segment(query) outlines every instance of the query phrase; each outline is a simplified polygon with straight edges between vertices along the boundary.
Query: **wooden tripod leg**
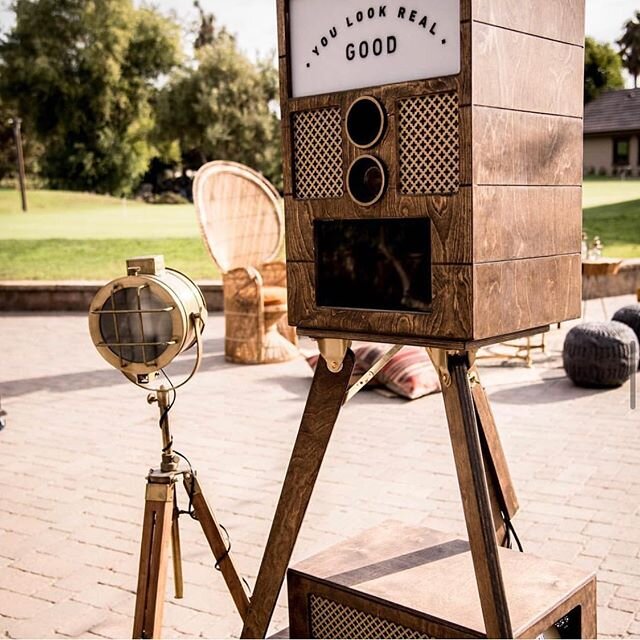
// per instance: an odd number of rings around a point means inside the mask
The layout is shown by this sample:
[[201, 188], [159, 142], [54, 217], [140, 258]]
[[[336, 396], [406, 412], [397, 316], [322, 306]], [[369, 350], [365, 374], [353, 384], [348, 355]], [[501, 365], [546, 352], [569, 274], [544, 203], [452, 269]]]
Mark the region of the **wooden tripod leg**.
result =
[[448, 355], [447, 367], [450, 378], [443, 378], [443, 392], [448, 422], [474, 567], [487, 635], [490, 638], [512, 638], [513, 634], [498, 553], [495, 531], [476, 418], [475, 410], [468, 377], [468, 354]]
[[254, 590], [249, 610], [242, 633], [242, 638], [264, 638], [266, 634], [286, 572], [317, 478], [333, 429], [343, 403], [355, 362], [354, 353], [348, 349], [341, 372], [333, 374], [329, 371], [323, 358], [319, 360], [288, 469]]
[[506, 528], [501, 515], [502, 511], [510, 520], [518, 513], [519, 505], [504, 452], [491, 408], [485, 390], [482, 385], [477, 371], [474, 367], [471, 372], [473, 380], [471, 388], [475, 408], [487, 478], [497, 536], [499, 545], [504, 543]]
[[191, 497], [192, 503], [197, 519], [200, 524], [236, 606], [243, 620], [245, 620], [249, 606], [249, 599], [245, 591], [230, 554], [227, 550], [227, 545], [224, 540], [219, 526], [202, 491], [201, 487], [195, 475], [187, 474], [184, 479], [185, 489]]
[[167, 573], [167, 565], [173, 515], [174, 482], [162, 484], [148, 481], [146, 491], [146, 497], [136, 599], [133, 638], [159, 638], [161, 634], [164, 601]]

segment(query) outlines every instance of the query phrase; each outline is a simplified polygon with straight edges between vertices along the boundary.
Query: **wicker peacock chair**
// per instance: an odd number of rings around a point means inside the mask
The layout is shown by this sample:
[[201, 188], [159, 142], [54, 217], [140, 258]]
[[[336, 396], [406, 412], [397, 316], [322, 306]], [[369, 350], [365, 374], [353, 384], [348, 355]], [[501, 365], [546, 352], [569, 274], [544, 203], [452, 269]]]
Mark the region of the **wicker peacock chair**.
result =
[[225, 326], [225, 356], [227, 360], [240, 363], [265, 363], [282, 362], [298, 356], [295, 330], [286, 324], [287, 299], [285, 262], [274, 261], [282, 246], [284, 234], [284, 223], [280, 196], [275, 188], [260, 173], [240, 164], [216, 160], [201, 167], [194, 180], [194, 200], [201, 230], [208, 252], [223, 274]]

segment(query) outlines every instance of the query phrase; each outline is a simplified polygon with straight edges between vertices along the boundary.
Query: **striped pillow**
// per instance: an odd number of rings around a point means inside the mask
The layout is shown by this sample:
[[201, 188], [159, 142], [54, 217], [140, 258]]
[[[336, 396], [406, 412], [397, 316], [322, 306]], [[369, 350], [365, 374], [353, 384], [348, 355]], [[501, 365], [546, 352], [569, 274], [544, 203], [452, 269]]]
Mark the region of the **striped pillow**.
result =
[[[412, 400], [441, 391], [439, 378], [427, 354], [425, 349], [417, 347], [406, 347], [397, 354], [388, 363], [369, 384], [370, 387], [383, 386], [397, 395]], [[356, 360], [351, 382], [355, 382], [363, 375], [387, 352], [391, 345], [367, 343], [354, 349]], [[315, 355], [306, 359], [310, 366], [315, 369], [319, 356]]]
[[[439, 378], [424, 348], [408, 346], [404, 348], [391, 359], [374, 380], [399, 396], [412, 400], [441, 391]], [[369, 344], [355, 349], [356, 357], [365, 373], [388, 349], [387, 345]]]

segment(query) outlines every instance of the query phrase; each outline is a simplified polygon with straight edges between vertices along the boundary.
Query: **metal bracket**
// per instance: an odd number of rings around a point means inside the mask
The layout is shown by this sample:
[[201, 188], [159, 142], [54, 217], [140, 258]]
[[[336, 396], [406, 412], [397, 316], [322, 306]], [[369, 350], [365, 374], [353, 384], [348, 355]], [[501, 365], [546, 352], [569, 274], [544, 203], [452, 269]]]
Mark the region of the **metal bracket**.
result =
[[470, 385], [473, 388], [479, 385], [480, 385], [480, 380], [478, 372], [475, 370], [470, 370], [468, 374], [468, 377]]
[[438, 374], [443, 387], [450, 387], [452, 383], [451, 376], [448, 366], [448, 358], [450, 354], [455, 353], [443, 349], [431, 348], [426, 348], [427, 352]]
[[455, 355], [462, 355], [463, 353], [468, 356], [470, 373], [469, 374], [469, 381], [471, 386], [479, 383], [478, 373], [472, 370], [475, 365], [476, 359], [476, 351], [471, 350], [463, 352], [434, 348], [427, 348], [427, 351], [437, 371], [443, 386], [449, 388], [452, 382], [448, 362], [449, 357]]
[[344, 361], [347, 351], [351, 346], [352, 342], [348, 340], [329, 338], [330, 339], [321, 338], [317, 340], [319, 349], [322, 356], [326, 362], [329, 371], [336, 374], [342, 371]]
[[389, 362], [398, 352], [404, 348], [404, 345], [394, 345], [391, 349], [380, 358], [376, 362], [346, 393], [344, 403], [346, 404], [366, 386]]

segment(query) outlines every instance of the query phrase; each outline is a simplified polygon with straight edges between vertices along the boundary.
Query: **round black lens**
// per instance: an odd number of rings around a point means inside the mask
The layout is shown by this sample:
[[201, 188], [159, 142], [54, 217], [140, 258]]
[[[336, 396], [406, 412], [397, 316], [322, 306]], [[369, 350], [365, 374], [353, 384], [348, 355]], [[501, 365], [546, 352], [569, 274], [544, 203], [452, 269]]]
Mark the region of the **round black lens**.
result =
[[348, 137], [353, 144], [361, 148], [368, 148], [374, 145], [380, 141], [384, 134], [386, 126], [386, 115], [382, 106], [376, 99], [369, 97], [364, 97], [356, 100], [349, 109], [346, 120], [346, 128]]
[[354, 161], [349, 170], [347, 179], [349, 192], [352, 198], [359, 204], [366, 206], [371, 205], [378, 201], [382, 196], [386, 188], [386, 174], [385, 169], [380, 161], [372, 156], [363, 156]]

